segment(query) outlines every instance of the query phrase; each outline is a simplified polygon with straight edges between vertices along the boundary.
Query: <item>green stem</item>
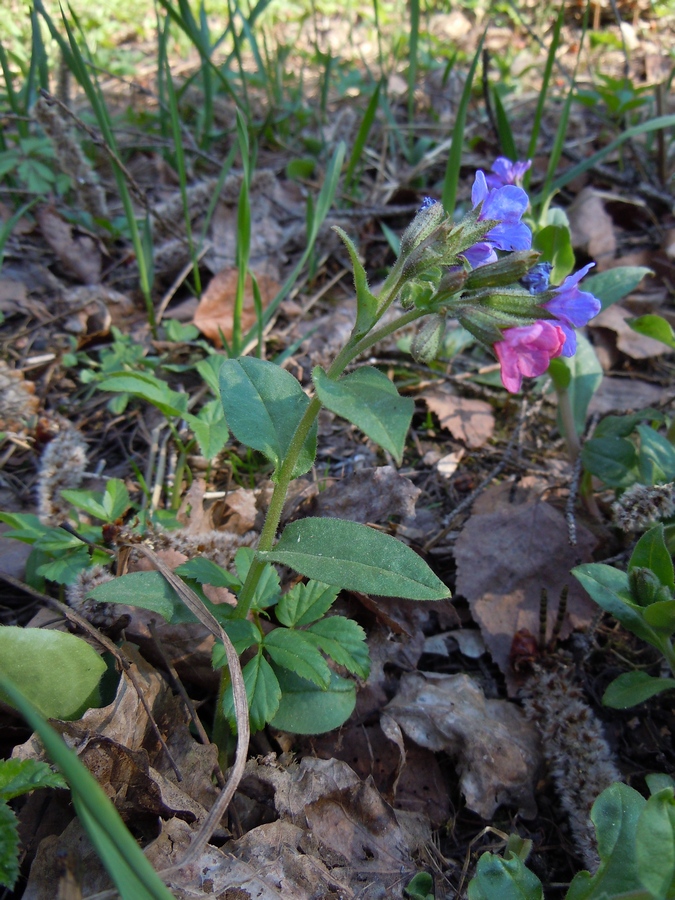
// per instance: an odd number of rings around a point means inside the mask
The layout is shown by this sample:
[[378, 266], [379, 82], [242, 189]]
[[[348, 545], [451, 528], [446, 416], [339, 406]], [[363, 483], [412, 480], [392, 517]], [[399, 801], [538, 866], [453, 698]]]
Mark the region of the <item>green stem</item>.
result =
[[563, 434], [571, 462], [574, 463], [580, 453], [581, 447], [574, 420], [574, 415], [568, 390], [556, 387], [558, 402], [562, 425]]

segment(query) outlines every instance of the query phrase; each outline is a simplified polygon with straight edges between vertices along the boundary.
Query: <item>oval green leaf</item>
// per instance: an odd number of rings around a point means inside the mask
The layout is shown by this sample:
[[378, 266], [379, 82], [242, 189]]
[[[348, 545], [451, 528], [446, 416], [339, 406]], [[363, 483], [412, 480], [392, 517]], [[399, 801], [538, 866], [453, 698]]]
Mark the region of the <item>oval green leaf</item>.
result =
[[675, 679], [665, 678], [655, 678], [642, 671], [635, 671], [620, 675], [609, 684], [602, 698], [603, 705], [618, 709], [624, 709], [634, 706], [668, 690], [673, 690], [675, 686]]
[[319, 399], [330, 410], [348, 420], [392, 455], [400, 465], [407, 434], [414, 410], [414, 400], [400, 396], [395, 386], [383, 373], [372, 367], [364, 367], [337, 381], [331, 380], [320, 367], [316, 367], [312, 375]]
[[344, 588], [384, 596], [394, 596], [417, 600], [438, 600], [450, 597], [450, 590], [432, 571], [422, 558], [406, 545], [392, 537], [360, 524], [338, 519], [309, 517], [289, 524], [273, 550], [257, 554], [264, 560], [283, 564], [308, 577]]
[[[219, 378], [222, 403], [227, 422], [232, 432], [241, 443], [263, 453], [277, 468], [286, 456], [292, 438], [310, 402], [296, 379], [288, 372], [277, 365], [257, 358], [243, 357], [239, 359], [228, 359], [223, 362]], [[306, 473], [313, 464], [316, 452], [317, 427], [315, 422], [304, 444], [293, 473], [294, 478]]]
[[0, 672], [14, 682], [22, 685], [23, 693], [44, 717], [70, 720], [79, 718], [86, 709], [100, 705], [99, 682], [106, 668], [105, 662], [93, 648], [82, 639], [72, 634], [53, 630], [5, 626], [0, 628]]
[[356, 697], [356, 689], [354, 683], [331, 672], [330, 686], [324, 690], [288, 670], [274, 667], [282, 693], [278, 709], [270, 723], [275, 728], [297, 734], [321, 734], [337, 728], [347, 720], [355, 707]]

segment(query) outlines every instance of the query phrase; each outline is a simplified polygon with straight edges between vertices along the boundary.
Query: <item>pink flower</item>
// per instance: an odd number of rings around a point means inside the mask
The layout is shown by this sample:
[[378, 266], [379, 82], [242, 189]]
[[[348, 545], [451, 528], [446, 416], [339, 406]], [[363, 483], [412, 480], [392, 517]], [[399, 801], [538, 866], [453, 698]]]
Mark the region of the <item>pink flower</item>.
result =
[[541, 320], [529, 326], [520, 326], [509, 328], [503, 331], [503, 338], [493, 346], [501, 367], [502, 383], [509, 392], [516, 393], [520, 390], [523, 377], [537, 377], [545, 372], [551, 360], [561, 354], [565, 341], [565, 334], [560, 326], [549, 321]]

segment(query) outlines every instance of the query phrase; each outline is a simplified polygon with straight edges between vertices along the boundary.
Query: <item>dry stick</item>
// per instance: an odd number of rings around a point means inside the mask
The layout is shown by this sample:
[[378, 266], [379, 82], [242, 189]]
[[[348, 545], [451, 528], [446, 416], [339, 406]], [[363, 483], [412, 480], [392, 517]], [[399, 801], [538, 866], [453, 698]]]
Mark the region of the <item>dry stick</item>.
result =
[[[158, 635], [154, 619], [149, 622], [149, 628], [153, 642], [172, 680], [173, 686], [180, 695], [197, 732], [201, 743], [208, 746], [211, 742], [206, 732], [195, 707], [184, 686], [176, 669], [168, 656]], [[214, 769], [217, 782], [221, 788], [225, 785], [225, 778], [217, 762]]]
[[70, 622], [80, 628], [112, 654], [131, 682], [142, 704], [147, 715], [153, 731], [165, 754], [179, 782], [183, 780], [182, 774], [169, 749], [156, 723], [146, 698], [131, 668], [131, 664], [124, 656], [112, 641], [105, 636], [85, 619], [65, 604], [47, 595], [40, 592], [10, 575], [0, 572], [0, 579], [33, 597], [58, 612]]
[[191, 612], [214, 636], [224, 644], [232, 684], [237, 733], [237, 746], [234, 764], [230, 770], [227, 786], [218, 797], [185, 855], [180, 862], [160, 872], [163, 879], [178, 873], [183, 867], [195, 862], [203, 851], [221, 820], [244, 774], [250, 737], [250, 729], [247, 696], [238, 654], [229, 638], [213, 615], [209, 612], [196, 594], [146, 545], [138, 544], [133, 547], [148, 558], [176, 592]]

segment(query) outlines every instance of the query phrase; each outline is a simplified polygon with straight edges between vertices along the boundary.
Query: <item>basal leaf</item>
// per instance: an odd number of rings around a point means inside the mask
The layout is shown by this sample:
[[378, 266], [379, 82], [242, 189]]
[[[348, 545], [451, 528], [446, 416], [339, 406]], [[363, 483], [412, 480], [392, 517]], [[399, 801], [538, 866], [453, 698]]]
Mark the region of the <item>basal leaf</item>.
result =
[[590, 292], [600, 300], [604, 309], [631, 293], [639, 284], [646, 275], [653, 274], [652, 270], [645, 267], [616, 267], [605, 272], [584, 278], [582, 290]]
[[520, 858], [513, 854], [508, 859], [486, 852], [480, 858], [476, 868], [476, 873], [468, 888], [468, 900], [543, 900], [543, 889], [540, 881], [535, 874], [528, 869]]
[[[292, 438], [310, 402], [297, 380], [289, 372], [270, 362], [252, 357], [243, 357], [239, 359], [225, 359], [220, 370], [221, 399], [227, 421], [235, 437], [245, 445], [261, 452], [277, 468], [286, 455]], [[316, 422], [306, 439], [292, 476], [297, 477], [310, 469], [314, 461], [316, 450]]]
[[372, 367], [363, 367], [337, 381], [330, 379], [320, 367], [315, 367], [312, 375], [319, 399], [330, 410], [348, 420], [391, 454], [400, 463], [414, 408], [414, 400], [400, 396], [395, 386], [383, 373]]
[[320, 620], [310, 627], [304, 634], [337, 663], [343, 666], [352, 673], [366, 680], [370, 671], [370, 658], [363, 628], [352, 620], [341, 616], [331, 616]]
[[661, 693], [675, 688], [675, 679], [669, 678], [655, 678], [642, 671], [637, 671], [622, 674], [612, 681], [606, 689], [602, 699], [603, 705], [618, 709], [626, 709], [641, 703]]
[[627, 574], [609, 565], [592, 563], [579, 565], [573, 569], [572, 573], [592, 598], [601, 608], [610, 613], [629, 630], [639, 637], [656, 647], [660, 647], [660, 637], [645, 623], [641, 613], [631, 602]]
[[[276, 674], [260, 651], [244, 666], [242, 670], [248, 701], [251, 731], [255, 732], [262, 729], [275, 715], [278, 709], [281, 696], [281, 688]], [[232, 729], [236, 733], [236, 722], [231, 684], [222, 697], [223, 712]]]
[[653, 314], [648, 314], [628, 320], [628, 323], [635, 332], [659, 341], [675, 350], [675, 334], [672, 327], [668, 321], [659, 315]]
[[97, 385], [100, 390], [115, 392], [124, 392], [135, 396], [152, 404], [168, 417], [183, 417], [187, 412], [188, 394], [171, 390], [167, 384], [155, 376], [147, 374], [119, 372], [111, 374]]
[[74, 635], [54, 630], [8, 626], [0, 626], [0, 672], [15, 683], [21, 684], [25, 695], [46, 718], [71, 719], [79, 718], [86, 709], [100, 705], [99, 683], [107, 665], [94, 649], [82, 639]]
[[581, 453], [583, 465], [587, 471], [601, 479], [608, 487], [625, 488], [635, 483], [639, 477], [637, 466], [638, 462], [638, 456], [634, 444], [630, 441], [623, 438], [611, 437], [594, 437], [583, 444]]
[[310, 581], [306, 584], [297, 584], [281, 597], [275, 611], [276, 616], [279, 622], [288, 627], [307, 625], [323, 617], [334, 602], [340, 589], [317, 581]]
[[640, 480], [645, 484], [657, 484], [670, 482], [675, 480], [675, 448], [666, 437], [647, 425], [638, 425], [636, 429], [640, 438], [640, 445], [638, 457], [638, 463], [640, 474]]
[[450, 597], [450, 591], [414, 551], [396, 539], [366, 526], [345, 520], [309, 517], [292, 523], [286, 527], [279, 541], [271, 551], [258, 553], [262, 559], [287, 565], [304, 575], [336, 586], [378, 595], [402, 597], [419, 600], [435, 600]]
[[356, 701], [356, 690], [354, 682], [340, 677], [333, 672], [330, 673], [330, 683], [327, 690], [323, 690], [314, 684], [285, 669], [277, 669], [277, 674], [282, 693], [280, 704], [277, 712], [271, 721], [272, 726], [281, 730], [299, 734], [321, 734], [339, 727], [348, 719], [354, 709]]
[[264, 643], [264, 648], [276, 665], [292, 672], [324, 689], [328, 687], [330, 682], [330, 671], [325, 660], [314, 644], [304, 632], [281, 627], [274, 629], [265, 636]]

